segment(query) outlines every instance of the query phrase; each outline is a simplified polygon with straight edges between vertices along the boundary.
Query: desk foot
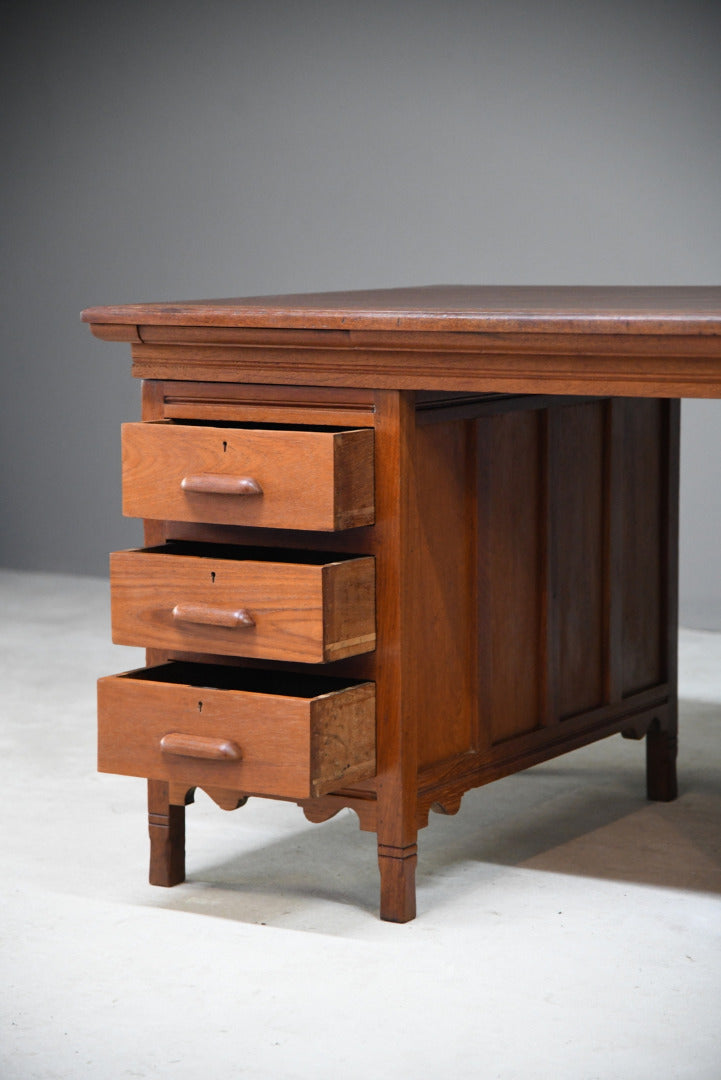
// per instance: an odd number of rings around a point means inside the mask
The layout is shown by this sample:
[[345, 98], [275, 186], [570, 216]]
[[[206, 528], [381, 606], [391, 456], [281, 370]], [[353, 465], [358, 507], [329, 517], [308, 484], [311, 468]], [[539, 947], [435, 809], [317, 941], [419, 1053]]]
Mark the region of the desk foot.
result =
[[378, 843], [378, 858], [381, 882], [380, 914], [381, 920], [399, 923], [403, 923], [413, 920], [416, 915], [415, 872], [417, 861], [417, 845], [413, 844], [405, 848], [398, 848]]
[[676, 768], [677, 746], [677, 733], [675, 728], [662, 727], [659, 721], [655, 720], [649, 728], [646, 738], [647, 796], [649, 800], [666, 802], [674, 800], [678, 795]]
[[185, 806], [169, 804], [169, 784], [162, 781], [148, 780], [148, 817], [150, 844], [150, 860], [149, 881], [152, 885], [169, 887], [185, 882]]

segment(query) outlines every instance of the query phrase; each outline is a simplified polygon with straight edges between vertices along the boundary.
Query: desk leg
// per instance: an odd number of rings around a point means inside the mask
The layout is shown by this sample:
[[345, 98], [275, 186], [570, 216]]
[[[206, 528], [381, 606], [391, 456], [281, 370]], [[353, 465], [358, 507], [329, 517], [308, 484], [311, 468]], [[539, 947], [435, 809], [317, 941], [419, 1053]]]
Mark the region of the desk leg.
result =
[[421, 635], [427, 634], [416, 598], [424, 570], [419, 537], [423, 535], [418, 507], [429, 508], [415, 487], [419, 466], [415, 456], [415, 395], [394, 391], [380, 391], [376, 396], [376, 535], [381, 538], [376, 556], [377, 609], [376, 696], [378, 723], [377, 758], [377, 838], [380, 875], [380, 915], [382, 920], [400, 923], [411, 921], [416, 915], [415, 872], [417, 861], [417, 729], [419, 709], [416, 666], [419, 661]]
[[382, 920], [403, 923], [413, 920], [416, 914], [415, 873], [417, 862], [417, 844], [402, 848], [385, 845], [378, 842], [378, 857], [381, 884], [380, 915]]
[[676, 759], [677, 755], [678, 711], [677, 701], [678, 689], [677, 663], [678, 645], [678, 550], [679, 528], [680, 401], [668, 401], [666, 413], [667, 477], [664, 513], [666, 527], [664, 539], [664, 557], [666, 580], [665, 603], [665, 661], [670, 700], [666, 714], [653, 720], [646, 737], [647, 773], [647, 794], [649, 799], [657, 801], [673, 801], [677, 796]]
[[677, 796], [676, 758], [677, 754], [677, 727], [674, 716], [674, 722], [663, 725], [659, 720], [654, 720], [646, 735], [647, 795], [650, 800], [659, 801], [673, 801]]
[[148, 815], [150, 846], [150, 861], [149, 882], [153, 885], [169, 887], [182, 883], [185, 879], [185, 806], [169, 804], [169, 783], [161, 781], [148, 780]]

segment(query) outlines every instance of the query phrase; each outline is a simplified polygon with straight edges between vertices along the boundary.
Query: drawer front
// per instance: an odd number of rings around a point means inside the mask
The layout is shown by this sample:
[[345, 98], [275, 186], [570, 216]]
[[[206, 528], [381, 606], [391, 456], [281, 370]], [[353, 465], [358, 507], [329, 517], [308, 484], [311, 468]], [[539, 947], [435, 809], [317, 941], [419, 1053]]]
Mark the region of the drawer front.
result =
[[333, 531], [374, 523], [373, 431], [365, 428], [340, 432], [203, 427], [157, 422], [123, 424], [122, 441], [123, 473], [123, 513], [131, 517], [275, 528]]
[[[204, 665], [168, 664], [98, 680], [98, 771], [151, 778], [195, 786], [219, 787], [244, 793], [295, 798], [314, 797], [375, 775], [375, 687], [371, 682], [337, 688], [337, 680], [283, 682], [288, 677], [275, 673], [215, 669]], [[221, 680], [222, 686], [201, 684]]]
[[[371, 651], [375, 648], [375, 564], [372, 556], [308, 564], [257, 558], [224, 558], [172, 553], [187, 550], [190, 545], [169, 545], [167, 551], [156, 549], [116, 552], [110, 559], [113, 640], [119, 644], [159, 647], [178, 652], [196, 652], [312, 663], [323, 663]], [[202, 546], [202, 551], [213, 551], [211, 546]]]

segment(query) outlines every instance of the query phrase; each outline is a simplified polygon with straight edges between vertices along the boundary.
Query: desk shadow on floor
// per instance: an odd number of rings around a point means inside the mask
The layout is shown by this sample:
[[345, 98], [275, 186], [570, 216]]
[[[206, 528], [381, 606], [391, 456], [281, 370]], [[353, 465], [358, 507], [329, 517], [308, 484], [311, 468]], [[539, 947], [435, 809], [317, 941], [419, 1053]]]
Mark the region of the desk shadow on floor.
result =
[[[427, 870], [441, 869], [453, 860], [474, 859], [500, 865], [662, 887], [721, 893], [721, 708], [718, 703], [690, 702], [680, 705], [679, 798], [670, 803], [649, 802], [645, 797], [645, 745], [613, 737], [465, 795], [459, 815], [427, 830], [437, 842], [424, 848]], [[455, 837], [452, 831], [454, 821], [459, 822]]]
[[[445, 872], [451, 878], [458, 866], [478, 865], [479, 879], [488, 877], [493, 866], [517, 867], [540, 872], [592, 877], [606, 880], [721, 894], [721, 761], [719, 705], [694, 702], [683, 707], [679, 799], [667, 804], [646, 801], [643, 745], [613, 738], [465, 794], [459, 813], [451, 817], [431, 814], [429, 826], [419, 834], [418, 885], [441, 887]], [[249, 847], [236, 857], [211, 862], [202, 860], [202, 837], [193, 838], [192, 813], [200, 807], [189, 809], [189, 884], [163, 896], [162, 906], [209, 913], [240, 920], [310, 929], [318, 914], [318, 905], [337, 905], [338, 930], [344, 921], [342, 911], [378, 915], [378, 886], [375, 835], [360, 832], [354, 813], [347, 810], [322, 825], [309, 825], [294, 806], [283, 810], [298, 814], [298, 827], [278, 837], [265, 821], [256, 835], [252, 820], [243, 827], [243, 840]]]

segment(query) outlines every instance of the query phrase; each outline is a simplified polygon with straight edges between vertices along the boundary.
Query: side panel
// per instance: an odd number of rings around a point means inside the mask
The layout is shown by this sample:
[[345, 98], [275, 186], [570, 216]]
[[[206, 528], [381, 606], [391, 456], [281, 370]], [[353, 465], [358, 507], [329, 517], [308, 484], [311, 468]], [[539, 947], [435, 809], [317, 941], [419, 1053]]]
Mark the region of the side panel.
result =
[[619, 714], [643, 694], [666, 695], [673, 668], [669, 624], [675, 610], [675, 540], [669, 541], [668, 521], [675, 501], [673, 426], [669, 422], [671, 402], [639, 399], [571, 401], [560, 399], [549, 407], [476, 419], [477, 453], [477, 603], [478, 607], [479, 749], [497, 747], [533, 734], [536, 747], [547, 729], [548, 740], [562, 739], [561, 728], [568, 723], [607, 723], [613, 709]]
[[615, 404], [620, 413], [623, 451], [623, 463], [619, 494], [623, 525], [622, 552], [622, 689], [624, 698], [665, 679], [664, 649], [666, 628], [662, 625], [665, 601], [662, 594], [664, 537], [664, 402], [629, 400]]
[[417, 660], [413, 682], [417, 713], [424, 718], [419, 728], [419, 764], [420, 768], [466, 753], [475, 740], [476, 684], [474, 640], [476, 634], [474, 597], [476, 589], [475, 528], [475, 444], [473, 424], [455, 420], [416, 428], [415, 463], [412, 477], [408, 478], [413, 506], [411, 546], [411, 617], [417, 631]]
[[552, 568], [550, 572], [555, 610], [555, 630], [558, 646], [552, 654], [557, 684], [556, 714], [561, 720], [600, 706], [604, 703], [604, 476], [605, 405], [594, 402], [549, 410], [550, 441], [549, 452]]
[[533, 730], [541, 723], [544, 655], [542, 586], [544, 570], [545, 532], [543, 517], [543, 482], [541, 453], [544, 440], [543, 414], [539, 411], [509, 413], [477, 422], [478, 480], [478, 645], [481, 748]]

